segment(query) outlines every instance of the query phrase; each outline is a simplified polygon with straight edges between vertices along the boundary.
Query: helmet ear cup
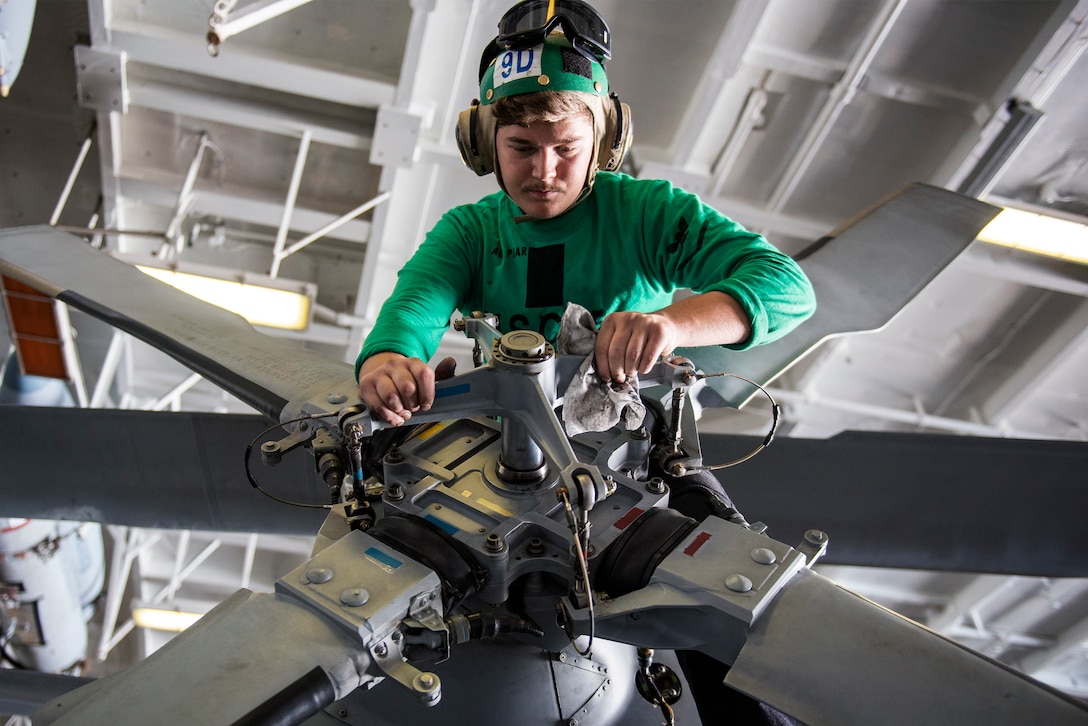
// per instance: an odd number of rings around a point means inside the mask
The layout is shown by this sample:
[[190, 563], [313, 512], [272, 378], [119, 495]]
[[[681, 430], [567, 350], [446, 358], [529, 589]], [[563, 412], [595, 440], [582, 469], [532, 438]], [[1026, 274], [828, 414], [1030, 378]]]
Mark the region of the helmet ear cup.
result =
[[480, 177], [494, 172], [494, 124], [492, 110], [479, 104], [478, 99], [474, 99], [470, 107], [460, 112], [455, 130], [455, 139], [463, 162]]
[[632, 141], [631, 124], [631, 113], [628, 105], [619, 101], [618, 95], [612, 92], [604, 103], [605, 109], [604, 132], [599, 143], [597, 169], [605, 171], [617, 171], [621, 166], [623, 159], [630, 147]]
[[[480, 104], [475, 98], [469, 108], [460, 112], [455, 130], [455, 140], [463, 162], [479, 177], [495, 172], [496, 158], [494, 146], [495, 134], [495, 119], [492, 107]], [[601, 122], [602, 132], [598, 141], [596, 170], [615, 171], [619, 169], [632, 141], [630, 106], [621, 102], [615, 93], [610, 93], [608, 98], [597, 97], [591, 105], [597, 109], [593, 113]]]

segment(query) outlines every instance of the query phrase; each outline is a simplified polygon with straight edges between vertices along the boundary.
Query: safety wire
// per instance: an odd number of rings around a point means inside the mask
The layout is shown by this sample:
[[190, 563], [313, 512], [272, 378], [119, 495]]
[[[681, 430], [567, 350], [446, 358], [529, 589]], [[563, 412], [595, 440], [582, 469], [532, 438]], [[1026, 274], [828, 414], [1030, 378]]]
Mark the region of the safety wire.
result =
[[656, 696], [655, 701], [660, 707], [665, 718], [666, 726], [675, 726], [675, 714], [670, 704], [665, 699], [657, 685], [652, 678], [646, 677]]
[[571, 529], [578, 562], [587, 597], [589, 620], [589, 629], [587, 646], [584, 651], [578, 648], [571, 630], [567, 631], [568, 638], [578, 654], [586, 658], [591, 653], [595, 631], [594, 598], [593, 591], [590, 583], [586, 555], [587, 542], [586, 547], [583, 546], [579, 532], [579, 527], [570, 502], [569, 493], [566, 488], [560, 488], [559, 494], [564, 506]]
[[689, 467], [689, 471], [712, 471], [732, 467], [748, 461], [768, 447], [772, 442], [780, 421], [781, 407], [766, 388], [754, 381], [740, 375], [728, 372], [704, 373], [696, 373], [698, 379], [714, 377], [732, 377], [750, 384], [761, 392], [770, 402], [772, 409], [772, 419], [769, 431], [757, 447], [745, 455], [727, 463], [707, 466]]
[[307, 415], [269, 426], [255, 436], [247, 446], [244, 455], [244, 467], [247, 478], [252, 487], [267, 497], [280, 503], [303, 508], [326, 509], [332, 509], [333, 504], [317, 504], [291, 501], [279, 497], [267, 491], [261, 487], [253, 475], [250, 466], [251, 452], [257, 441], [275, 429], [289, 424], [316, 419], [333, 417], [339, 414], [335, 412]]
[[[666, 721], [666, 726], [675, 726], [675, 714], [654, 678], [652, 671], [654, 650], [640, 647], [637, 651], [636, 688], [643, 697], [652, 698], [651, 703], [661, 708]], [[651, 693], [649, 695], [642, 693], [643, 689]]]

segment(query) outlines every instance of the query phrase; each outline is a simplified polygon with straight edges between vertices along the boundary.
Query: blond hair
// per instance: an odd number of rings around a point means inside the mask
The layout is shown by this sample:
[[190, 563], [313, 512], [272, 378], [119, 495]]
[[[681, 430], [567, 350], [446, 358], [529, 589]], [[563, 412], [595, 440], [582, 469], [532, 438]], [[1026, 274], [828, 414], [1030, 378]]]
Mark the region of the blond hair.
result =
[[592, 122], [593, 116], [589, 107], [580, 97], [581, 93], [573, 91], [541, 91], [497, 99], [493, 105], [496, 127], [512, 125], [528, 126], [534, 123], [555, 123], [578, 117], [584, 117]]

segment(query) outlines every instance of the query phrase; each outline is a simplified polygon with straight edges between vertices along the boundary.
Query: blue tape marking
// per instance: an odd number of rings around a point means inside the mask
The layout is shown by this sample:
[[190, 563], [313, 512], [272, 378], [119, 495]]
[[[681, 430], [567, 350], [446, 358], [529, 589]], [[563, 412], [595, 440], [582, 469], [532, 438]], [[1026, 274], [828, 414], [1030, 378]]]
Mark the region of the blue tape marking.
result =
[[439, 527], [451, 535], [456, 534], [459, 530], [451, 524], [440, 519], [432, 515], [426, 515], [425, 519]]
[[366, 550], [365, 554], [369, 557], [394, 569], [399, 568], [404, 563], [399, 560], [376, 548], [372, 547]]
[[467, 383], [436, 390], [436, 398], [441, 398], [456, 395], [464, 394], [470, 392], [471, 386]]

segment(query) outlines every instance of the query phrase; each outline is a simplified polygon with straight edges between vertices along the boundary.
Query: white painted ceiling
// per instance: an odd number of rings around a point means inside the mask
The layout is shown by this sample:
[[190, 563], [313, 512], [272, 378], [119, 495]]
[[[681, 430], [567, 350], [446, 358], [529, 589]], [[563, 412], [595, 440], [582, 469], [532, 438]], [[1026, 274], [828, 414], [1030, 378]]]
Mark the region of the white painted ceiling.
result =
[[[58, 219], [61, 225], [163, 233], [177, 217], [177, 238], [110, 234], [107, 246], [148, 256], [180, 241], [181, 259], [268, 274], [276, 243], [300, 240], [388, 191], [388, 199], [283, 261], [280, 276], [317, 283], [320, 311], [303, 339], [329, 355], [351, 361], [399, 269], [443, 210], [494, 190], [494, 182], [463, 169], [453, 141], [453, 120], [474, 96], [479, 56], [509, 0], [314, 0], [225, 41], [214, 58], [206, 48], [212, 0], [39, 0], [30, 55], [10, 98], [0, 100], [1, 226], [47, 223], [85, 137], [93, 148]], [[614, 31], [611, 84], [634, 113], [635, 141], [627, 168], [638, 176], [671, 178], [792, 254], [910, 181], [959, 188], [1006, 124], [1011, 99], [1041, 111], [1042, 119], [982, 188], [982, 198], [1081, 219], [1088, 215], [1088, 3], [1083, 0], [961, 1], [913, 0], [598, 0], [595, 4]], [[844, 429], [951, 432], [1083, 441], [1088, 439], [1088, 269], [976, 243], [885, 329], [823, 347], [774, 384], [791, 436], [825, 437]], [[1088, 696], [1088, 585], [1085, 581], [836, 569], [831, 573], [850, 587], [1079, 696]], [[240, 411], [244, 407], [205, 382], [177, 390], [189, 373], [143, 344], [134, 344], [106, 405]], [[211, 560], [207, 584], [194, 599], [206, 604], [234, 588], [238, 562]], [[760, 415], [708, 412], [705, 431], [762, 431]], [[95, 385], [104, 353], [86, 334], [87, 385]], [[177, 559], [173, 544], [142, 570], [150, 582]], [[466, 348], [452, 332], [448, 349], [464, 359]], [[190, 198], [183, 194], [190, 169], [196, 169]], [[268, 541], [270, 552], [299, 549]]]

